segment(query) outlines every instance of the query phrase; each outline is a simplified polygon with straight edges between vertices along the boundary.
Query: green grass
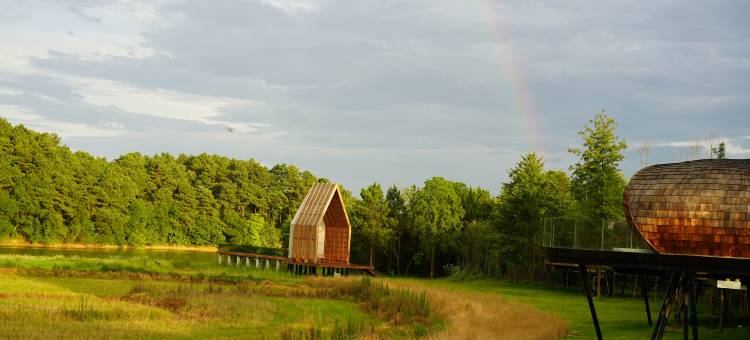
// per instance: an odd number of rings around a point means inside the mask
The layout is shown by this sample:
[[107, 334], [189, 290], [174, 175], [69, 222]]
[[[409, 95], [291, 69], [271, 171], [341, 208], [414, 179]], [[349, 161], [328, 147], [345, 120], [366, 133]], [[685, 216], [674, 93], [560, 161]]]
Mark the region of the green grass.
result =
[[0, 333], [14, 338], [242, 338], [285, 338], [294, 339], [325, 338], [343, 339], [362, 334], [391, 337], [410, 336], [428, 329], [435, 320], [430, 311], [425, 296], [408, 291], [392, 290], [379, 283], [364, 279], [305, 278], [284, 273], [236, 266], [201, 265], [191, 266], [170, 261], [120, 257], [96, 258], [50, 256], [0, 255]]
[[32, 272], [36, 270], [47, 272], [57, 272], [61, 275], [75, 275], [76, 271], [80, 276], [94, 277], [98, 275], [106, 278], [117, 277], [125, 278], [144, 279], [180, 280], [189, 281], [221, 281], [234, 282], [250, 280], [255, 281], [261, 281], [268, 280], [280, 283], [291, 284], [300, 283], [302, 279], [298, 276], [287, 273], [282, 268], [277, 272], [273, 270], [256, 270], [251, 266], [233, 264], [229, 266], [225, 264], [221, 266], [210, 263], [197, 263], [181, 260], [175, 260], [155, 259], [144, 256], [131, 257], [127, 256], [95, 257], [63, 256], [59, 255], [45, 256], [0, 254], [0, 268], [14, 268]]
[[[79, 338], [179, 338], [188, 337], [312, 339], [322, 337], [342, 339], [354, 333], [393, 337], [407, 337], [439, 331], [445, 326], [444, 321], [432, 314], [427, 296], [416, 290], [387, 289], [380, 280], [307, 278], [269, 270], [257, 270], [252, 267], [193, 263], [184, 261], [115, 256], [106, 258], [50, 256], [0, 255], [0, 333], [20, 338], [74, 337]], [[542, 284], [517, 284], [491, 279], [480, 279], [458, 282], [447, 279], [385, 279], [385, 282], [402, 282], [441, 290], [475, 294], [492, 294], [507, 300], [523, 303], [562, 317], [568, 322], [568, 338], [590, 339], [595, 336], [585, 296], [576, 290], [554, 290]], [[596, 298], [595, 303], [604, 336], [608, 339], [641, 339], [650, 337], [651, 327], [647, 325], [641, 298]], [[740, 328], [737, 320], [721, 334], [717, 331], [717, 319], [699, 310], [701, 339], [750, 339], [750, 323]], [[678, 324], [667, 328], [665, 339], [680, 339], [682, 335]], [[651, 300], [652, 315], [655, 321], [660, 301]]]
[[[595, 333], [585, 296], [577, 290], [550, 289], [546, 284], [517, 284], [502, 280], [484, 279], [462, 282], [456, 282], [449, 279], [415, 280], [426, 286], [445, 289], [479, 293], [495, 294], [511, 300], [531, 305], [542, 310], [560, 315], [568, 322], [569, 338], [595, 338]], [[604, 339], [650, 339], [652, 328], [647, 324], [644, 305], [641, 298], [617, 297], [603, 297], [594, 300]], [[718, 322], [716, 317], [710, 317], [699, 309], [699, 334], [701, 339], [750, 339], [750, 321], [746, 320], [742, 327], [735, 325], [725, 329], [723, 334], [719, 333], [717, 328]], [[682, 339], [682, 328], [678, 325], [670, 325], [665, 332], [664, 339]], [[656, 320], [661, 301], [651, 299], [650, 303], [652, 318]], [[403, 279], [408, 282], [413, 279]]]

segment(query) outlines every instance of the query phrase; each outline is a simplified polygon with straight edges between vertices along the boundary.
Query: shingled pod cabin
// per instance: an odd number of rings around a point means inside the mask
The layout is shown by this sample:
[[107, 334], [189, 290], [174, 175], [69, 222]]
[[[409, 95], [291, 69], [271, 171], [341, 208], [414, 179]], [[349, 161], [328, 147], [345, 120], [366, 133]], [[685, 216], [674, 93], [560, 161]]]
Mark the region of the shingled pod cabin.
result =
[[636, 228], [653, 250], [660, 253], [750, 258], [750, 159], [738, 160], [700, 160], [678, 163], [654, 165], [638, 171], [632, 178], [627, 187], [624, 198], [625, 209], [628, 220]]
[[313, 185], [291, 222], [289, 240], [288, 256], [293, 262], [339, 264], [349, 264], [349, 259], [351, 232], [351, 227], [341, 194], [337, 185], [325, 183]]

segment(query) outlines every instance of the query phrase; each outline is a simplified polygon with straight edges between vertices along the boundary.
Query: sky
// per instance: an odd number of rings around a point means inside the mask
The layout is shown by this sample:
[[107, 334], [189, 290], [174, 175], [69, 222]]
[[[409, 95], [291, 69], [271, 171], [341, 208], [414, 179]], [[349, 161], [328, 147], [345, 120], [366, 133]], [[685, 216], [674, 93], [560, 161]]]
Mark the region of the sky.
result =
[[372, 182], [401, 186], [419, 184], [431, 176], [441, 176], [497, 193], [509, 170], [527, 152], [541, 153], [548, 168], [565, 170], [577, 160], [566, 150], [582, 143], [577, 133], [602, 109], [618, 122], [617, 134], [629, 144], [621, 170], [629, 177], [643, 165], [708, 157], [708, 143], [725, 141], [729, 158], [750, 158], [750, 1], [577, 1], [401, 0], [121, 1], [40, 1], [0, 0], [0, 117], [40, 131], [55, 132], [69, 148], [112, 159], [129, 152], [214, 153], [242, 159], [253, 158], [268, 166], [288, 162], [357, 191]]

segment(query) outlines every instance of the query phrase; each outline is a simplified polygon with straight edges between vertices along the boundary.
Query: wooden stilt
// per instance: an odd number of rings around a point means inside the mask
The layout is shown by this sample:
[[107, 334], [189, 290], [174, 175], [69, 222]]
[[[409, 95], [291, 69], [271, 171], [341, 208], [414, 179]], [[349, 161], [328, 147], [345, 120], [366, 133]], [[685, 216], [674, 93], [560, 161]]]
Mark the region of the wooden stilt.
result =
[[587, 269], [584, 264], [580, 264], [579, 267], [582, 273], [583, 277], [584, 288], [587, 298], [592, 319], [595, 329], [597, 335], [597, 339], [602, 340], [602, 336], [592, 296], [589, 277]]
[[218, 265], [221, 265], [222, 261], [222, 256], [220, 255], [218, 255]]

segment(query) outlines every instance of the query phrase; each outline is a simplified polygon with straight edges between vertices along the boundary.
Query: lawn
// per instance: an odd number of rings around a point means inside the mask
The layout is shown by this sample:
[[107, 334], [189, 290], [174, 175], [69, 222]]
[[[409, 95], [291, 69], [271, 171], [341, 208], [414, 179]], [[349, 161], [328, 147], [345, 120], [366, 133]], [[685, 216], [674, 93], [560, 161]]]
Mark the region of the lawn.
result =
[[[407, 282], [414, 281], [426, 287], [433, 287], [449, 291], [466, 292], [499, 296], [510, 301], [520, 302], [563, 317], [567, 322], [569, 338], [596, 338], [585, 295], [576, 290], [551, 289], [545, 284], [518, 284], [500, 280], [486, 279], [456, 282], [449, 279], [427, 280], [400, 279]], [[647, 324], [644, 305], [641, 298], [618, 297], [603, 297], [594, 300], [604, 339], [650, 339], [652, 327]], [[750, 339], [750, 324], [736, 325], [725, 329], [723, 335], [717, 331], [718, 321], [716, 317], [709, 317], [699, 307], [699, 334], [701, 339]], [[682, 328], [675, 325], [666, 329], [664, 339], [682, 339]], [[652, 319], [655, 321], [661, 301], [650, 300]]]

